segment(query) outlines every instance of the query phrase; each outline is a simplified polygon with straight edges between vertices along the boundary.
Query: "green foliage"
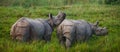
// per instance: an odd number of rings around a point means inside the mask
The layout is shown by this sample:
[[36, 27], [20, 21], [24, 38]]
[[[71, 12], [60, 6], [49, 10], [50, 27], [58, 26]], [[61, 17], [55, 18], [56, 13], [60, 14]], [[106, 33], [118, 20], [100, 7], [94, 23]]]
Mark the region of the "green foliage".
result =
[[[119, 16], [120, 12], [120, 7], [116, 5], [97, 5], [87, 4], [85, 5], [75, 5], [54, 7], [55, 6], [48, 6], [34, 7], [27, 8], [21, 7], [0, 7], [0, 51], [3, 52], [42, 52], [40, 51], [45, 52], [119, 52], [120, 50], [120, 37], [119, 33], [120, 29], [120, 20]], [[13, 24], [14, 24], [16, 20], [17, 20], [23, 16], [31, 18], [48, 18], [48, 14], [51, 13], [56, 16], [59, 11], [64, 11], [67, 15], [67, 19], [74, 19], [76, 20], [83, 19], [93, 23], [97, 20], [101, 21], [100, 22], [100, 26], [104, 27], [105, 25], [108, 28], [109, 32], [110, 33], [106, 36], [92, 36], [87, 42], [81, 43], [75, 43], [71, 48], [67, 49], [64, 48], [64, 46], [60, 45], [56, 36], [56, 30], [54, 31], [52, 35], [52, 39], [51, 42], [46, 43], [45, 41], [41, 41], [25, 42], [20, 42], [11, 40], [10, 33], [10, 29], [12, 25]]]
[[106, 5], [107, 4], [110, 4], [115, 5], [120, 4], [120, 0], [105, 0]]
[[108, 4], [119, 5], [120, 4], [120, 0], [11, 0], [13, 1], [9, 0], [0, 0], [0, 6], [18, 6], [28, 8], [26, 7], [31, 7], [44, 6], [58, 6], [71, 5], [84, 4]]

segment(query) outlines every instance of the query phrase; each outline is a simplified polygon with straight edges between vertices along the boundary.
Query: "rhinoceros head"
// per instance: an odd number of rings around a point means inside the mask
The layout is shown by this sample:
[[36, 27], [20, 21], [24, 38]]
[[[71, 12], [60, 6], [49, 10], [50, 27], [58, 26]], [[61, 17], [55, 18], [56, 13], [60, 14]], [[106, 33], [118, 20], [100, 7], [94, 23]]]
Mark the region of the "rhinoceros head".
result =
[[14, 39], [18, 39], [16, 40], [24, 41], [24, 38], [27, 38], [24, 36], [28, 36], [24, 34], [28, 33], [29, 29], [29, 23], [25, 20], [20, 20], [22, 21], [18, 21], [16, 24], [15, 29], [15, 33], [16, 35], [11, 37]]
[[101, 36], [101, 35], [105, 35], [109, 32], [108, 31], [105, 26], [103, 29], [102, 27], [98, 27], [95, 31], [95, 34]]
[[49, 22], [51, 25], [51, 26], [55, 27], [53, 26], [57, 26], [65, 19], [66, 15], [65, 13], [61, 12], [59, 12], [57, 16], [52, 16], [52, 14], [49, 14]]
[[101, 36], [101, 35], [105, 35], [109, 32], [108, 31], [106, 27], [103, 28], [98, 26], [99, 22], [98, 21], [94, 24], [93, 24], [92, 28], [94, 32], [94, 34]]

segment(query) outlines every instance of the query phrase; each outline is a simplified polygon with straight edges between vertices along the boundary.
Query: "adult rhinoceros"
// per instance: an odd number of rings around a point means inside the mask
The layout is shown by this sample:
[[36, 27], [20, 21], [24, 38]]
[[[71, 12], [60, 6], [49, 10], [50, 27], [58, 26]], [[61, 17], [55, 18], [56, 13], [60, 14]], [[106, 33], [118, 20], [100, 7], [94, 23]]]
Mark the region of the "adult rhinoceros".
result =
[[15, 24], [12, 25], [11, 29], [10, 34], [12, 37], [12, 39], [14, 39], [22, 41], [37, 40], [41, 40], [50, 41], [51, 39], [51, 35], [53, 31], [54, 27], [58, 26], [65, 18], [66, 16], [66, 14], [62, 12], [59, 12], [58, 15], [53, 17], [52, 14], [49, 14], [49, 19], [46, 20], [42, 19], [34, 19], [23, 17], [16, 21]]
[[57, 28], [57, 35], [60, 43], [64, 45], [66, 46], [64, 47], [70, 47], [73, 42], [78, 41], [84, 41], [88, 39], [92, 34], [100, 35], [104, 35], [107, 34], [107, 29], [106, 28], [98, 27], [98, 22], [97, 22], [94, 24], [88, 23], [87, 21], [83, 20], [64, 20]]

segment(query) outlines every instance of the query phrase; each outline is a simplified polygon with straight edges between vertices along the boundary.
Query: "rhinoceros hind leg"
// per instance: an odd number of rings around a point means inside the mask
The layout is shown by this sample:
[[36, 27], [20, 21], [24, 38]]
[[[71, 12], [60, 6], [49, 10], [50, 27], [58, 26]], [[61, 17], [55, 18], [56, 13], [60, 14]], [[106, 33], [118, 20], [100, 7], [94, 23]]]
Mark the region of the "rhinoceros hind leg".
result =
[[68, 48], [71, 46], [71, 41], [68, 39], [67, 38], [65, 44], [67, 49]]

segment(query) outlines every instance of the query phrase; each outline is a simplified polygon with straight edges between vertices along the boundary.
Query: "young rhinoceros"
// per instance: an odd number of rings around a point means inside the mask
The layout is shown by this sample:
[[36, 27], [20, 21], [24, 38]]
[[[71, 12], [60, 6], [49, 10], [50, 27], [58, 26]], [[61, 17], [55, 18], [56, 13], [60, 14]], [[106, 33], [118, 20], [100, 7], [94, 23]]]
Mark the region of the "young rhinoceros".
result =
[[107, 33], [107, 29], [105, 28], [98, 27], [98, 22], [95, 24], [91, 24], [86, 21], [82, 20], [65, 20], [58, 26], [57, 31], [57, 35], [60, 43], [64, 45], [65, 45], [65, 47], [69, 48], [73, 42], [74, 43], [76, 41], [84, 41], [88, 39], [92, 34], [101, 35], [105, 35]]
[[18, 20], [17, 20], [15, 24], [13, 24], [11, 29], [10, 34], [12, 37], [12, 39], [14, 39], [22, 41], [38, 40], [42, 40], [49, 41], [51, 40], [51, 35], [53, 31], [54, 27], [58, 26], [65, 18], [66, 16], [66, 14], [62, 12], [59, 12], [57, 16], [53, 17], [52, 14], [49, 14], [49, 19], [46, 20], [42, 19], [36, 19], [24, 18], [26, 17], [21, 18]]

